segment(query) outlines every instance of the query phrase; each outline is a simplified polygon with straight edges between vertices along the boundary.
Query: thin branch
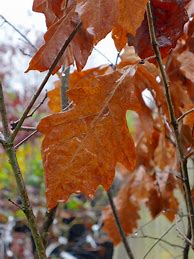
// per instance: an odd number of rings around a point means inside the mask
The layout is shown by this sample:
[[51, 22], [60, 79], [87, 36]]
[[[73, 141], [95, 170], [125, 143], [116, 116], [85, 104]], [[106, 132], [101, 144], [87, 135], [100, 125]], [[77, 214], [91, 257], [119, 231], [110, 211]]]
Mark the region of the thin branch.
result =
[[119, 60], [120, 54], [120, 50], [117, 54], [114, 67], [116, 68]]
[[5, 103], [4, 98], [2, 83], [0, 81], [0, 112], [2, 119], [3, 133], [5, 138], [8, 138], [10, 134], [9, 125], [7, 116]]
[[162, 241], [163, 237], [167, 235], [170, 231], [170, 230], [176, 226], [176, 223], [174, 224], [167, 229], [161, 236], [161, 237], [157, 239], [157, 240], [151, 247], [144, 256], [143, 259], [145, 259], [157, 244], [161, 241]]
[[41, 84], [32, 98], [29, 104], [25, 110], [23, 114], [17, 124], [16, 127], [11, 136], [11, 141], [13, 141], [14, 140], [24, 121], [27, 117], [29, 113], [35, 102], [39, 96], [47, 82], [60, 59], [70, 43], [73, 39], [76, 34], [80, 28], [82, 24], [81, 21], [75, 28], [69, 36], [68, 38], [65, 42], [63, 46], [59, 52], [55, 59], [50, 67], [48, 72]]
[[136, 235], [130, 237], [133, 238], [145, 238], [154, 240], [158, 240], [172, 247], [177, 248], [184, 249], [184, 247], [170, 242], [162, 238], [155, 237], [143, 234], [143, 235], [140, 236]]
[[46, 257], [45, 253], [45, 249], [39, 232], [37, 226], [35, 217], [29, 200], [26, 188], [22, 174], [18, 163], [15, 150], [13, 146], [13, 142], [10, 141], [10, 133], [8, 125], [7, 114], [5, 105], [4, 100], [2, 85], [0, 83], [0, 112], [2, 120], [3, 126], [3, 131], [5, 135], [5, 140], [3, 146], [6, 152], [9, 159], [10, 164], [15, 177], [18, 189], [19, 194], [22, 201], [22, 209], [27, 218], [28, 222], [33, 238], [36, 247], [37, 253], [40, 259], [45, 259]]
[[124, 231], [121, 224], [119, 217], [117, 213], [116, 207], [114, 203], [111, 191], [109, 191], [111, 190], [107, 191], [107, 193], [110, 205], [114, 216], [115, 222], [117, 227], [124, 246], [128, 256], [130, 259], [134, 259], [134, 256], [130, 247], [127, 241], [127, 239]]
[[185, 156], [185, 160], [186, 160], [192, 156], [194, 155], [194, 149], [190, 150]]
[[47, 238], [49, 231], [50, 228], [53, 223], [56, 213], [57, 209], [57, 205], [55, 208], [51, 209], [51, 210], [46, 212], [45, 217], [45, 219], [43, 225], [41, 229], [42, 237], [44, 243], [46, 246], [47, 240]]
[[151, 42], [156, 58], [161, 73], [161, 77], [165, 92], [165, 95], [168, 108], [169, 115], [171, 120], [171, 124], [173, 129], [174, 136], [176, 141], [176, 148], [179, 155], [179, 160], [181, 171], [181, 175], [184, 180], [183, 182], [184, 192], [185, 199], [189, 217], [188, 219], [190, 222], [191, 229], [192, 235], [192, 242], [193, 244], [194, 234], [194, 217], [191, 215], [194, 215], [194, 210], [191, 196], [191, 192], [188, 174], [187, 167], [187, 161], [185, 161], [185, 159], [182, 145], [181, 140], [181, 138], [178, 127], [178, 123], [175, 116], [174, 108], [170, 91], [170, 87], [167, 74], [163, 63], [158, 43], [156, 37], [156, 36], [153, 17], [151, 4], [149, 0], [148, 2], [147, 7], [147, 14], [150, 36]]
[[[186, 235], [182, 233], [178, 227], [176, 229], [179, 235], [183, 240], [189, 244], [189, 247], [194, 245], [192, 243], [191, 241]], [[188, 248], [187, 247], [187, 249], [188, 249]], [[188, 252], [189, 252], [189, 251], [188, 250]]]
[[0, 18], [11, 27], [26, 41], [34, 50], [35, 51], [37, 51], [37, 49], [35, 45], [25, 36], [27, 35], [25, 35], [17, 28], [11, 23], [2, 15], [0, 15]]
[[[47, 90], [46, 93], [44, 97], [39, 104], [35, 107], [31, 113], [26, 116], [26, 119], [33, 116], [36, 111], [40, 108], [43, 103], [44, 103], [48, 96], [47, 95]], [[12, 122], [11, 124], [11, 128], [13, 131], [16, 127], [19, 121], [19, 120]], [[20, 130], [24, 130], [22, 129], [26, 128], [28, 127], [23, 127], [21, 126]], [[30, 130], [30, 127], [29, 128]]]
[[194, 108], [193, 108], [189, 110], [184, 113], [178, 118], [177, 117], [177, 122], [179, 122], [186, 116], [193, 112], [194, 112]]
[[25, 131], [29, 132], [30, 131], [35, 131], [36, 129], [36, 127], [24, 126], [23, 125], [20, 129], [21, 131]]
[[[189, 259], [189, 255], [190, 245], [188, 242], [185, 242], [185, 244], [183, 252], [183, 259]], [[188, 240], [191, 240], [191, 228], [189, 224], [188, 225], [187, 236], [186, 236]]]
[[67, 68], [67, 70], [66, 68], [62, 74], [61, 83], [61, 104], [62, 112], [68, 105], [68, 99], [66, 93], [66, 92], [68, 88], [69, 75], [70, 71], [70, 67]]
[[39, 131], [36, 130], [33, 132], [21, 141], [17, 144], [16, 144], [14, 148], [15, 148], [16, 151], [20, 146], [26, 142]]
[[94, 46], [94, 50], [97, 52], [107, 60], [110, 65], [110, 66], [114, 68], [115, 67], [113, 63], [111, 62], [109, 58], [106, 58], [108, 57], [99, 50], [95, 47]]
[[21, 210], [23, 210], [21, 206], [15, 202], [13, 201], [9, 198], [8, 201], [14, 205], [16, 207]]

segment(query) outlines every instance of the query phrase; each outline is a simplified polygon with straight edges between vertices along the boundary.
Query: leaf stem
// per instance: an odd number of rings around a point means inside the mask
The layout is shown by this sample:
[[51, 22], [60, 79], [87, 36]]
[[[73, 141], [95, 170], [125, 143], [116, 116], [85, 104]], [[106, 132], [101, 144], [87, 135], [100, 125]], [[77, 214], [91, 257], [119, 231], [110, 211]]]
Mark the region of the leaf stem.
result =
[[166, 100], [169, 114], [173, 131], [176, 143], [176, 147], [179, 157], [179, 161], [181, 170], [181, 174], [183, 181], [184, 193], [188, 212], [189, 222], [191, 229], [191, 235], [192, 243], [193, 245], [194, 235], [194, 211], [192, 201], [191, 192], [188, 173], [187, 168], [187, 160], [185, 160], [183, 149], [181, 142], [181, 138], [178, 127], [178, 122], [176, 119], [175, 115], [174, 108], [170, 91], [170, 87], [168, 78], [162, 59], [158, 43], [156, 37], [154, 22], [152, 11], [152, 9], [150, 1], [148, 1], [147, 8], [147, 16], [149, 28], [151, 44], [152, 44], [153, 50], [156, 56], [157, 63], [158, 63], [161, 74], [162, 82], [164, 87]]
[[34, 95], [31, 100], [29, 104], [26, 108], [23, 114], [17, 124], [11, 136], [11, 141], [15, 141], [14, 140], [17, 135], [17, 134], [25, 119], [27, 118], [28, 114], [33, 106], [35, 102], [39, 96], [51, 75], [56, 66], [70, 43], [73, 39], [76, 34], [80, 28], [82, 24], [81, 22], [77, 24], [77, 25], [68, 38], [65, 42], [63, 46], [56, 57], [49, 69], [49, 70], [39, 87]]
[[127, 253], [128, 257], [128, 258], [133, 259], [134, 259], [134, 256], [130, 247], [127, 241], [127, 239], [124, 231], [121, 224], [119, 217], [117, 213], [116, 207], [114, 203], [111, 191], [109, 191], [111, 190], [107, 191], [107, 194], [111, 208], [114, 216], [115, 222], [117, 226], [119, 233], [123, 242], [123, 244]]

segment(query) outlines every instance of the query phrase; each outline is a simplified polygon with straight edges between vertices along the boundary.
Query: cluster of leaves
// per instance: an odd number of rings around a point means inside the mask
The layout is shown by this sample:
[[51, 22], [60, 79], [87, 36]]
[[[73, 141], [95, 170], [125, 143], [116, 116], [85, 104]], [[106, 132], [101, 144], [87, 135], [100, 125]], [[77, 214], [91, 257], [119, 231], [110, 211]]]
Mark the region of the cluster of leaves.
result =
[[[69, 66], [75, 63], [78, 70], [70, 75], [67, 95], [72, 105], [65, 111], [61, 112], [60, 81], [56, 82], [55, 89], [49, 92], [49, 106], [54, 113], [41, 120], [38, 130], [45, 135], [42, 146], [43, 161], [46, 174], [46, 193], [48, 208], [53, 209], [59, 201], [66, 201], [71, 194], [82, 192], [91, 198], [95, 194], [97, 186], [102, 185], [107, 191], [113, 182], [116, 164], [120, 163], [130, 172], [125, 177], [124, 184], [116, 199], [119, 215], [126, 234], [131, 232], [136, 227], [139, 216], [138, 212], [142, 203], [147, 206], [154, 218], [164, 209], [167, 218], [172, 221], [180, 206], [173, 192], [178, 185], [175, 177], [179, 175], [179, 169], [176, 162], [176, 152], [174, 140], [169, 126], [170, 122], [159, 71], [154, 61], [145, 11], [148, 0], [133, 1], [129, 0], [68, 0], [34, 0], [33, 11], [44, 13], [48, 30], [45, 35], [45, 43], [33, 57], [27, 70], [35, 70], [44, 71], [48, 69], [70, 34], [80, 22], [82, 25], [53, 72], [56, 73], [62, 65]], [[191, 1], [177, 0], [170, 1], [152, 0], [153, 16], [157, 38], [163, 59], [166, 63], [166, 67], [171, 86], [174, 108], [177, 118], [193, 106], [193, 94], [194, 80], [191, 63], [193, 52], [193, 19], [189, 20], [185, 7]], [[116, 48], [123, 52], [119, 63], [115, 67], [103, 66], [82, 71], [95, 44], [105, 37], [111, 31]], [[194, 136], [193, 132], [194, 120], [192, 113], [183, 120], [181, 127], [182, 144], [185, 152], [190, 151], [193, 147]], [[120, 241], [113, 223], [112, 211], [108, 208], [104, 211], [105, 228], [114, 238], [116, 243]], [[133, 110], [138, 116], [135, 133], [131, 137], [126, 120], [126, 110]], [[149, 91], [151, 101], [145, 102], [145, 90]], [[142, 57], [153, 62], [141, 61]], [[188, 22], [184, 33], [183, 25]]]

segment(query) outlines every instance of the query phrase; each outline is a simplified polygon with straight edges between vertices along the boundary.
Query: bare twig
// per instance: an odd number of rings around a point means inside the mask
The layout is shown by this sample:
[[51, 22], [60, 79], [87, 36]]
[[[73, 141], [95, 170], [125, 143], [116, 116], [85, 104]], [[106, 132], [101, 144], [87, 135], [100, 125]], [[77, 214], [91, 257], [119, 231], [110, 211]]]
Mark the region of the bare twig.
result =
[[107, 58], [107, 56], [100, 51], [100, 50], [95, 47], [94, 46], [94, 50], [97, 52], [107, 60], [111, 67], [115, 68], [114, 64], [111, 62], [109, 58]]
[[[64, 76], [62, 73], [61, 84], [61, 110], [63, 111], [69, 106], [68, 103], [68, 99], [66, 93], [66, 92], [68, 88], [68, 82], [70, 70], [70, 67], [68, 67], [64, 72]], [[46, 244], [47, 240], [47, 237], [49, 230], [53, 223], [56, 213], [58, 206], [58, 205], [52, 209], [51, 210], [46, 212], [44, 223], [41, 231], [44, 244]]]
[[66, 93], [68, 86], [69, 75], [70, 71], [70, 67], [67, 68], [67, 70], [66, 68], [62, 74], [61, 83], [61, 104], [62, 112], [68, 105], [68, 99]]
[[46, 212], [43, 225], [41, 229], [41, 233], [44, 244], [46, 245], [47, 241], [47, 239], [48, 233], [50, 228], [53, 223], [56, 213], [57, 209], [57, 205], [55, 208], [51, 209], [51, 210]]
[[[190, 245], [188, 246], [192, 246], [193, 245], [191, 241], [186, 235], [182, 233], [178, 227], [176, 229], [180, 237]], [[188, 249], [188, 248], [187, 247], [187, 249]]]
[[[48, 96], [47, 95], [47, 90], [46, 93], [44, 97], [39, 104], [35, 107], [31, 113], [26, 116], [26, 119], [32, 117], [36, 111], [40, 108], [43, 103], [44, 103]], [[13, 131], [16, 127], [19, 121], [19, 120], [12, 122], [11, 124], [11, 128]], [[21, 126], [20, 130], [24, 130], [22, 129], [26, 128], [27, 131], [27, 127], [24, 127]], [[30, 127], [29, 128], [30, 130]]]
[[134, 256], [130, 247], [127, 241], [127, 239], [125, 233], [123, 229], [117, 213], [116, 207], [113, 200], [111, 191], [109, 191], [111, 190], [107, 191], [107, 193], [110, 205], [114, 216], [115, 222], [119, 232], [121, 238], [126, 251], [128, 256], [130, 259], [134, 259]]
[[22, 131], [35, 131], [36, 129], [36, 127], [24, 126], [23, 126], [19, 129]]
[[189, 110], [184, 113], [178, 118], [177, 117], [177, 122], [179, 122], [186, 116], [193, 112], [194, 112], [194, 108], [193, 108]]
[[167, 74], [163, 63], [160, 51], [156, 37], [156, 36], [153, 17], [151, 4], [149, 0], [147, 6], [147, 14], [150, 36], [151, 42], [156, 58], [161, 73], [161, 77], [165, 92], [165, 95], [172, 127], [176, 143], [176, 148], [179, 155], [179, 160], [181, 172], [182, 179], [184, 179], [183, 184], [184, 190], [184, 194], [187, 208], [189, 217], [188, 220], [190, 221], [192, 241], [191, 243], [193, 243], [194, 235], [194, 211], [192, 202], [190, 185], [189, 180], [187, 168], [187, 161], [185, 161], [185, 159], [182, 145], [179, 131], [178, 127], [178, 123], [175, 116], [174, 108], [170, 91], [170, 87]]
[[185, 156], [185, 160], [189, 160], [187, 159], [194, 155], [194, 149], [190, 150]]
[[14, 205], [16, 207], [21, 210], [23, 210], [21, 206], [15, 202], [13, 201], [9, 198], [8, 201]]
[[143, 235], [140, 236], [136, 235], [131, 236], [131, 238], [145, 238], [154, 240], [158, 240], [172, 247], [177, 248], [184, 249], [184, 247], [170, 242], [162, 238], [155, 237], [143, 234]]
[[10, 134], [9, 125], [5, 105], [4, 97], [3, 92], [3, 88], [1, 82], [0, 83], [0, 112], [2, 119], [3, 133], [5, 138], [8, 138]]
[[19, 148], [22, 144], [26, 142], [39, 131], [36, 130], [33, 132], [21, 141], [17, 144], [16, 144], [14, 148], [15, 148], [15, 150]]
[[25, 35], [17, 28], [11, 23], [2, 15], [0, 15], [0, 18], [11, 27], [26, 41], [34, 50], [35, 51], [37, 51], [37, 49], [35, 45], [25, 36], [27, 35]]
[[10, 164], [15, 177], [18, 189], [22, 203], [22, 209], [27, 218], [28, 222], [35, 244], [38, 256], [40, 259], [44, 259], [46, 258], [44, 246], [39, 232], [37, 226], [35, 217], [29, 200], [26, 188], [20, 168], [17, 159], [15, 150], [13, 144], [14, 143], [10, 141], [10, 136], [11, 134], [9, 130], [8, 123], [7, 114], [4, 99], [3, 91], [1, 83], [0, 84], [0, 112], [2, 120], [4, 137], [4, 141], [3, 146], [6, 152], [9, 159]]
[[[183, 251], [183, 259], [189, 259], [189, 254], [190, 244], [187, 242], [185, 242], [185, 245]], [[188, 240], [191, 240], [191, 228], [189, 224], [188, 225], [187, 236], [186, 236]]]
[[23, 114], [17, 124], [16, 127], [11, 136], [11, 141], [13, 141], [14, 140], [24, 121], [27, 117], [29, 113], [35, 102], [39, 96], [47, 82], [56, 66], [58, 63], [63, 54], [74, 37], [79, 29], [80, 29], [82, 23], [80, 22], [75, 28], [69, 36], [67, 40], [65, 42], [63, 46], [59, 52], [55, 59], [50, 67], [48, 72], [41, 84], [32, 98], [29, 104], [25, 110]]
[[171, 229], [173, 229], [176, 225], [176, 223], [172, 225], [163, 233], [165, 234], [160, 235], [162, 236], [157, 239], [157, 240], [151, 247], [144, 256], [143, 259], [145, 259], [153, 249], [163, 238], [165, 236], [169, 233]]

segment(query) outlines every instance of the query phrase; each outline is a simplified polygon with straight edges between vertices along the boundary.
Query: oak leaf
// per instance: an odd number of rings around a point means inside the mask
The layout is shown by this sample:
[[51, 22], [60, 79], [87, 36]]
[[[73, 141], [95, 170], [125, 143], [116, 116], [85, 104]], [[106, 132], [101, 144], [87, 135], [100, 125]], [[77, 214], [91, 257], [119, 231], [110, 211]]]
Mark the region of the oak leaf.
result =
[[[156, 34], [157, 41], [160, 48], [161, 53], [163, 57], [167, 56], [170, 50], [175, 47], [177, 41], [183, 32], [183, 28], [184, 24], [188, 21], [188, 15], [185, 9], [185, 1], [181, 0], [164, 0], [166, 1], [160, 0], [151, 0], [153, 16]], [[150, 41], [149, 31], [147, 19], [146, 14], [141, 25], [137, 30], [135, 38], [129, 37], [130, 44], [134, 45], [139, 56], [143, 59], [154, 55]]]
[[106, 190], [109, 189], [114, 177], [115, 167], [117, 162], [121, 162], [124, 166], [130, 170], [134, 168], [135, 164], [135, 150], [133, 141], [129, 133], [126, 122], [126, 110], [131, 108], [130, 100], [132, 96], [130, 89], [131, 76], [120, 84], [116, 81], [120, 78], [120, 72], [110, 72], [103, 75], [96, 77], [91, 80], [89, 85], [85, 83], [84, 79], [80, 80], [80, 85], [68, 91], [69, 99], [74, 102], [75, 106], [68, 111], [51, 115], [43, 119], [37, 129], [45, 135], [42, 146], [42, 153], [46, 175], [46, 192], [48, 207], [52, 208], [56, 205], [58, 201], [66, 201], [71, 193], [78, 192], [82, 192], [89, 196], [93, 196], [99, 184], [103, 185]]
[[116, 23], [118, 10], [117, 1], [115, 0], [94, 0], [90, 1], [86, 0], [76, 0], [77, 2], [76, 10], [78, 13], [85, 29], [94, 37], [94, 43], [96, 43], [102, 39], [111, 31], [114, 24]]
[[120, 0], [118, 6], [118, 19], [116, 24], [113, 28], [112, 33], [112, 37], [115, 43], [115, 45], [118, 51], [120, 51], [126, 45], [127, 41], [127, 35], [130, 34], [135, 35], [138, 28], [141, 24], [143, 20], [147, 2], [149, 1], [145, 0], [140, 0], [136, 1], [130, 0]]
[[[61, 49], [65, 42], [78, 24], [79, 22], [79, 18], [75, 11], [73, 5], [67, 14], [66, 14], [51, 26], [49, 28], [44, 37], [45, 43], [38, 51], [33, 57], [26, 72], [30, 70], [35, 70], [44, 71], [49, 69], [54, 60]], [[67, 65], [73, 64], [74, 59], [79, 70], [84, 67], [93, 47], [93, 37], [85, 30], [81, 27], [77, 33], [62, 57], [58, 63], [58, 64], [53, 72], [54, 75], [57, 71], [64, 63]]]

